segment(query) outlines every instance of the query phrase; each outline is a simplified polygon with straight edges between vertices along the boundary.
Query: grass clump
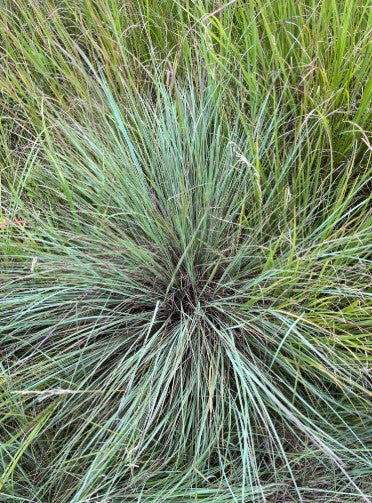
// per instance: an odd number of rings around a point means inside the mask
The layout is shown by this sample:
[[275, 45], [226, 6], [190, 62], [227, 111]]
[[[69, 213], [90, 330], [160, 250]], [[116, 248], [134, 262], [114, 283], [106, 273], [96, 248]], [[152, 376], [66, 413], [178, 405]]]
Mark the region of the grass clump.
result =
[[[2, 30], [4, 67], [0, 80], [3, 87], [1, 226], [1, 294], [0, 309], [2, 397], [0, 494], [4, 501], [71, 502], [248, 502], [369, 501], [370, 437], [368, 372], [369, 358], [369, 163], [367, 54], [368, 10], [359, 1], [344, 7], [306, 2], [248, 2], [208, 3], [147, 2], [124, 5], [116, 1], [49, 2], [42, 3], [5, 2]], [[332, 41], [323, 53], [324, 40]]]

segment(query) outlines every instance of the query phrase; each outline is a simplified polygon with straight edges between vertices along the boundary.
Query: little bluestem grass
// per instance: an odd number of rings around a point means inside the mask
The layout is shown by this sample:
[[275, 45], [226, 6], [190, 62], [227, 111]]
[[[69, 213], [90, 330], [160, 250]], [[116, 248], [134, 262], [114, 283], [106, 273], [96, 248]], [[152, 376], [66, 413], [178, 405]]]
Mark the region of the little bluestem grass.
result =
[[[344, 502], [369, 501], [371, 462], [368, 440], [371, 433], [368, 372], [370, 359], [370, 250], [368, 102], [370, 91], [367, 62], [368, 9], [359, 2], [351, 2], [352, 8], [306, 2], [153, 3], [94, 2], [85, 0], [73, 4], [6, 2], [1, 24], [4, 58], [1, 136], [1, 295], [0, 302], [1, 368], [0, 493], [3, 501], [70, 503], [106, 502]], [[323, 52], [325, 39], [331, 46]]]

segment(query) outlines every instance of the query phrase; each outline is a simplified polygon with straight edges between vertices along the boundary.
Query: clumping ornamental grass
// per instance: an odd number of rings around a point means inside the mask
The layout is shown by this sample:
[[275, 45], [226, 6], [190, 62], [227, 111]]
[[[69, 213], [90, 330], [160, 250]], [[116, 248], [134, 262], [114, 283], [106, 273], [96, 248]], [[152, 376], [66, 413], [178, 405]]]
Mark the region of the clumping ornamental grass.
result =
[[371, 501], [370, 400], [370, 281], [371, 225], [369, 192], [371, 148], [369, 137], [371, 84], [368, 61], [371, 14], [362, 1], [258, 1], [204, 2], [91, 0], [34, 2], [2, 1], [1, 35], [0, 210], [0, 385], [0, 501], [37, 503], [231, 502], [367, 502]]

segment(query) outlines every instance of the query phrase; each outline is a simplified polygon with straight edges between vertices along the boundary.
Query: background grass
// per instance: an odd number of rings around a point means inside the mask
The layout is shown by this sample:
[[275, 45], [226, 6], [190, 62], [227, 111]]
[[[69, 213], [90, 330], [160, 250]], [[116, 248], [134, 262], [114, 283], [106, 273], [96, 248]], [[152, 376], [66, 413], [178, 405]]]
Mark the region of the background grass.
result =
[[90, 0], [29, 2], [2, 0], [1, 9], [0, 246], [1, 419], [0, 424], [1, 501], [17, 502], [245, 502], [370, 501], [371, 456], [367, 446], [371, 433], [368, 374], [370, 359], [370, 232], [370, 185], [371, 10], [363, 1], [259, 1], [203, 2]]

